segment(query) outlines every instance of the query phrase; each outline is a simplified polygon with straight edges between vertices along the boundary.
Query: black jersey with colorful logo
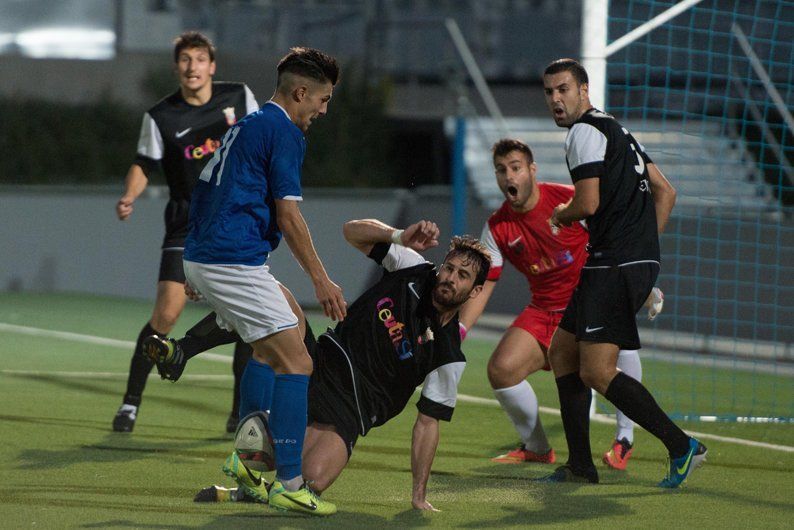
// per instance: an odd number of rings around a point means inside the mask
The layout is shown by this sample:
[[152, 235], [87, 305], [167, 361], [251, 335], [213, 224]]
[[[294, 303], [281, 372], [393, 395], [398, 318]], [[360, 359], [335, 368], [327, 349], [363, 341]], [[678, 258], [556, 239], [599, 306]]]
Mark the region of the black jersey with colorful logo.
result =
[[168, 96], [149, 109], [144, 115], [135, 161], [149, 173], [161, 165], [169, 190], [170, 198], [165, 214], [166, 236], [163, 247], [181, 246], [187, 233], [187, 222], [191, 193], [203, 168], [220, 144], [220, 140], [228, 128], [249, 113], [257, 110], [258, 106], [250, 89], [242, 83], [212, 82], [212, 97], [206, 104], [198, 106], [187, 103], [179, 90]]
[[614, 265], [640, 261], [659, 261], [660, 254], [657, 229], [655, 208], [650, 186], [647, 165], [653, 163], [641, 144], [610, 115], [591, 108], [571, 126], [565, 141], [566, 160], [573, 182], [588, 178], [599, 178], [599, 205], [595, 213], [586, 219], [590, 234], [589, 245], [590, 256], [585, 266]]
[[[381, 425], [401, 412], [419, 385], [424, 385], [416, 407], [424, 414], [448, 422], [453, 413], [457, 395], [457, 386], [465, 366], [465, 358], [462, 352], [457, 315], [442, 328], [431, 298], [436, 279], [436, 268], [410, 249], [389, 244], [376, 244], [369, 256], [385, 268], [383, 277], [348, 307], [347, 316], [336, 328], [320, 336], [318, 355], [345, 355], [353, 375], [350, 391], [354, 392], [355, 406], [361, 421], [361, 435], [366, 434], [370, 428]], [[319, 385], [338, 385], [340, 381], [350, 381], [350, 374], [317, 374]]]

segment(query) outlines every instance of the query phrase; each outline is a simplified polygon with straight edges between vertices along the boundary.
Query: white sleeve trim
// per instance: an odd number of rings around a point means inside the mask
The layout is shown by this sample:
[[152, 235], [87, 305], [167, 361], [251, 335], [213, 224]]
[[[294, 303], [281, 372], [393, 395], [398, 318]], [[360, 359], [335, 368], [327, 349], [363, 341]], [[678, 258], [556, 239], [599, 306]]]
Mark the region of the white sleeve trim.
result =
[[461, 378], [466, 365], [466, 362], [452, 362], [444, 365], [431, 372], [426, 376], [422, 390], [422, 396], [429, 400], [449, 407], [454, 408], [456, 404], [458, 384]]
[[247, 85], [244, 85], [244, 89], [246, 102], [247, 115], [260, 109], [254, 95]]
[[287, 195], [287, 196], [282, 197], [281, 200], [304, 201], [303, 200], [302, 196]]
[[386, 255], [383, 259], [381, 263], [384, 268], [390, 272], [407, 268], [428, 262], [414, 250], [401, 246], [391, 244], [389, 249]]
[[605, 158], [607, 143], [607, 139], [604, 134], [591, 124], [579, 122], [573, 125], [568, 134], [565, 142], [566, 152], [566, 156], [570, 170], [585, 164], [596, 162], [603, 162]]
[[504, 259], [487, 222], [486, 222], [482, 231], [480, 240], [487, 248], [491, 255], [491, 268], [498, 267], [503, 267]]
[[158, 160], [162, 159], [164, 148], [162, 136], [156, 123], [148, 112], [144, 114], [137, 149], [138, 154], [154, 160]]

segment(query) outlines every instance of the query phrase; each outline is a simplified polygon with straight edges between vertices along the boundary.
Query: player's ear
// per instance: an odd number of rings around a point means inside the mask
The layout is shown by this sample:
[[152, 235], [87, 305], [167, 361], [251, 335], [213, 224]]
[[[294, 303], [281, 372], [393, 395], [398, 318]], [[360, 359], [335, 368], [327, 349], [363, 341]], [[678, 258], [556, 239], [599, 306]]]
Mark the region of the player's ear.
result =
[[482, 290], [483, 286], [482, 285], [478, 285], [474, 287], [473, 288], [469, 295], [469, 299], [473, 299], [475, 298], [479, 295]]
[[216, 71], [216, 63], [213, 59], [210, 64], [209, 73], [210, 76], [214, 76]]
[[302, 102], [306, 97], [308, 93], [308, 87], [304, 84], [300, 84], [295, 87], [292, 92], [293, 98], [298, 103]]

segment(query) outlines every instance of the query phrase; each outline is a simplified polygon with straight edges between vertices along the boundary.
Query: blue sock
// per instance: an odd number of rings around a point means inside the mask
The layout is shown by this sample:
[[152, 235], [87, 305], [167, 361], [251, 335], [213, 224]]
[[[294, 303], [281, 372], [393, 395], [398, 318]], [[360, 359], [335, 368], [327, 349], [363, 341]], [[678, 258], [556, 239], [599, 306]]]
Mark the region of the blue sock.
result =
[[252, 358], [248, 361], [240, 381], [240, 403], [239, 414], [241, 419], [253, 412], [269, 410], [271, 405], [274, 385], [275, 373], [269, 365], [259, 362]]
[[301, 475], [301, 457], [307, 421], [307, 396], [309, 376], [297, 374], [277, 374], [275, 380], [270, 418], [270, 427], [274, 439], [275, 451], [276, 473], [278, 480], [283, 481], [289, 480]]

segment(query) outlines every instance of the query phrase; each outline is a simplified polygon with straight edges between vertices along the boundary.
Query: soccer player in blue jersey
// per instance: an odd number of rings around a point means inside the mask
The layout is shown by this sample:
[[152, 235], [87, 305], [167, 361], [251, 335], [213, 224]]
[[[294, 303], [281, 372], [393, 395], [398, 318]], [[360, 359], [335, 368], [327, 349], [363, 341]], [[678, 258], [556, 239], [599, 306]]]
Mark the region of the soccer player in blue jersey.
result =
[[273, 507], [319, 515], [335, 514], [337, 508], [314, 493], [301, 477], [301, 455], [307, 419], [307, 391], [312, 362], [299, 331], [298, 321], [266, 263], [269, 253], [274, 251], [283, 237], [312, 283], [326, 316], [341, 321], [347, 313], [341, 288], [331, 281], [314, 248], [308, 228], [297, 205], [302, 199], [300, 176], [306, 145], [304, 134], [315, 119], [325, 115], [340, 71], [334, 58], [312, 48], [294, 48], [279, 62], [277, 87], [271, 100], [228, 130], [213, 158], [202, 171], [191, 202], [189, 232], [184, 249], [184, 267], [188, 285], [206, 299], [217, 315], [218, 324], [224, 329], [235, 330], [253, 349], [253, 357], [246, 367], [241, 383], [241, 418], [254, 410], [270, 410], [270, 424], [275, 446], [276, 480], [267, 492], [260, 477], [252, 477], [234, 453], [227, 459], [223, 471], [239, 480], [263, 484], [261, 493]]

